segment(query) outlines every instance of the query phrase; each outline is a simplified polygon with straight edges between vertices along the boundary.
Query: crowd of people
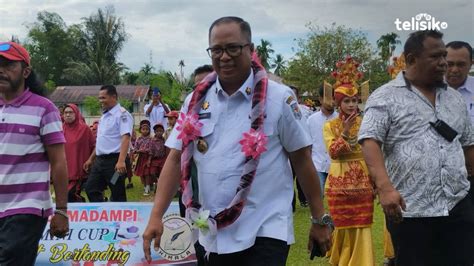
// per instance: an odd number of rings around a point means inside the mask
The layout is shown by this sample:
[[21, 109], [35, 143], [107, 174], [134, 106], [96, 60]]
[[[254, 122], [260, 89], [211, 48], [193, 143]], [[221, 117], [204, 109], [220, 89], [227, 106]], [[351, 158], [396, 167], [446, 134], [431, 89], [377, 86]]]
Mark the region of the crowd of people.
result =
[[[147, 261], [151, 261], [151, 247], [159, 248], [163, 227], [162, 217], [178, 192], [181, 215], [189, 220], [199, 235], [195, 245], [198, 265], [286, 265], [290, 244], [295, 242], [293, 229], [294, 184], [297, 183], [300, 205], [309, 209], [308, 251], [328, 258], [331, 265], [375, 265], [372, 229], [375, 202], [377, 197], [385, 213], [389, 265], [473, 265], [474, 260], [474, 198], [472, 186], [474, 170], [474, 78], [468, 75], [472, 64], [472, 47], [461, 40], [444, 44], [442, 32], [428, 30], [411, 33], [404, 45], [405, 67], [391, 81], [377, 89], [366, 99], [358, 62], [349, 56], [335, 64], [334, 84], [326, 88], [319, 111], [315, 112], [300, 104], [298, 88], [277, 83], [269, 79], [255, 52], [250, 25], [239, 17], [222, 17], [213, 22], [209, 29], [209, 55], [213, 65], [196, 68], [193, 92], [188, 95], [180, 111], [173, 111], [163, 102], [159, 88], [152, 89], [151, 101], [143, 109], [146, 119], [139, 122], [137, 138], [132, 115], [120, 105], [116, 88], [111, 85], [103, 85], [97, 94], [104, 114], [89, 126], [75, 104], [65, 104], [62, 113], [43, 95], [26, 49], [17, 43], [9, 42], [0, 43], [0, 245], [0, 265], [34, 265], [39, 240], [50, 216], [50, 234], [63, 238], [69, 230], [67, 202], [127, 201], [126, 189], [133, 175], [139, 176], [144, 188], [144, 195], [155, 194], [153, 208], [143, 238], [143, 250]], [[55, 207], [51, 201], [50, 178], [54, 187]], [[107, 186], [111, 192], [110, 200], [104, 197]], [[365, 111], [358, 109], [362, 99]], [[322, 202], [327, 199], [327, 213]]]

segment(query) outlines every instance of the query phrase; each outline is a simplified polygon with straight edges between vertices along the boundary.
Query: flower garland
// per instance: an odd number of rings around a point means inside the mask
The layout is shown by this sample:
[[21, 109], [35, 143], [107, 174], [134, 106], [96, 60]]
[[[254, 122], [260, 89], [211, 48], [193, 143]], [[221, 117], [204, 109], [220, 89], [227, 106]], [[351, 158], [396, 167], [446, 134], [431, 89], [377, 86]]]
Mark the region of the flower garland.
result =
[[181, 172], [182, 176], [181, 187], [183, 193], [182, 200], [187, 209], [186, 216], [193, 223], [193, 227], [204, 233], [216, 234], [217, 230], [225, 227], [233, 223], [240, 215], [245, 204], [247, 196], [250, 191], [250, 187], [253, 181], [261, 154], [267, 150], [266, 146], [268, 141], [267, 137], [263, 132], [264, 111], [268, 81], [267, 75], [265, 70], [254, 53], [252, 57], [252, 67], [254, 75], [254, 93], [252, 97], [251, 122], [251, 127], [249, 131], [244, 133], [242, 138], [239, 142], [242, 146], [242, 151], [246, 157], [243, 171], [237, 192], [228, 207], [223, 210], [213, 217], [209, 215], [209, 210], [203, 210], [200, 203], [192, 197], [191, 168], [192, 155], [194, 151], [194, 141], [201, 137], [200, 131], [202, 124], [199, 120], [198, 112], [208, 90], [215, 82], [218, 75], [214, 72], [210, 74], [196, 87], [188, 107], [188, 112], [180, 115], [177, 130], [180, 132], [177, 138], [183, 140], [183, 147], [181, 157]]

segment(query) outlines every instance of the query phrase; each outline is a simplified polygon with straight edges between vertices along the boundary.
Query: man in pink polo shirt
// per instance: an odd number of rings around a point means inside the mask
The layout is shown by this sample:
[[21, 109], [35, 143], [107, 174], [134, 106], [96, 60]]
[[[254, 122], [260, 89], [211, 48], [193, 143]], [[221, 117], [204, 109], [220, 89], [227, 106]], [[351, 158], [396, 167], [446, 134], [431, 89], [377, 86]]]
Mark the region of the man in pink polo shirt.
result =
[[[67, 210], [67, 171], [64, 148], [65, 139], [63, 134], [59, 112], [52, 102], [42, 96], [41, 86], [31, 68], [29, 55], [26, 49], [17, 43], [9, 42], [0, 42], [0, 265], [34, 265], [36, 258], [39, 242], [47, 223], [48, 217], [52, 215], [49, 232], [55, 237], [64, 237], [69, 232]], [[54, 210], [49, 188], [50, 184], [50, 172], [53, 179], [56, 201], [56, 209]]]

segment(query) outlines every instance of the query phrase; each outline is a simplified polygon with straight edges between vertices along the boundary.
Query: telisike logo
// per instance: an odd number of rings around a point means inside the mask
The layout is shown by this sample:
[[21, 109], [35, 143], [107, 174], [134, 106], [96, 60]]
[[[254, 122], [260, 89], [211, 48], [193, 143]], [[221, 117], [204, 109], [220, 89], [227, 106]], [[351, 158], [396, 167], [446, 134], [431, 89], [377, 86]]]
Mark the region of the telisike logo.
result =
[[437, 30], [439, 31], [447, 28], [449, 23], [440, 21], [435, 19], [435, 17], [430, 15], [426, 13], [421, 13], [410, 19], [412, 20], [402, 21], [398, 18], [394, 21], [397, 30], [400, 31], [404, 30], [408, 31], [429, 30]]

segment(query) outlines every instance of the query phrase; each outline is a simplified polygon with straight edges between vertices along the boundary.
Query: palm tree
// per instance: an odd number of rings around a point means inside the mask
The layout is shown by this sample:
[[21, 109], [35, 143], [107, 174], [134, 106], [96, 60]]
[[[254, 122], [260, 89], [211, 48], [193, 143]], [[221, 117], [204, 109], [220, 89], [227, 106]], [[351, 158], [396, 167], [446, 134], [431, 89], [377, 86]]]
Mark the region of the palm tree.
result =
[[390, 60], [397, 45], [401, 44], [401, 42], [398, 38], [400, 37], [395, 33], [391, 32], [381, 36], [377, 41], [377, 45], [380, 50], [379, 54], [383, 61], [387, 63], [387, 66], [390, 62]]
[[84, 30], [78, 29], [78, 33], [81, 39], [76, 44], [76, 50], [81, 52], [83, 56], [79, 59], [69, 62], [65, 74], [71, 78], [75, 83], [82, 84], [112, 84], [116, 82], [120, 79], [120, 73], [127, 68], [121, 63], [117, 61], [118, 54], [121, 50], [127, 37], [122, 19], [115, 16], [113, 7], [109, 6], [105, 10], [99, 9], [97, 14], [94, 14], [87, 18], [84, 18]]
[[183, 67], [185, 67], [185, 65], [184, 60], [180, 60], [178, 65], [180, 68], [181, 81], [184, 81], [184, 78]]
[[153, 66], [147, 63], [146, 62], [142, 68], [141, 68], [140, 72], [141, 72], [146, 76], [152, 74], [152, 72], [154, 68]]
[[144, 84], [149, 84], [151, 77], [152, 76], [154, 67], [151, 64], [145, 63], [143, 67], [141, 68], [140, 72], [141, 80], [143, 83]]
[[259, 57], [262, 64], [267, 70], [270, 68], [269, 64], [270, 54], [274, 53], [274, 50], [270, 48], [272, 44], [268, 41], [263, 39], [261, 39], [261, 43], [256, 47], [258, 57]]
[[283, 72], [286, 70], [286, 62], [281, 54], [277, 54], [275, 58], [273, 59], [273, 63], [271, 67], [274, 68], [274, 74], [281, 77]]

